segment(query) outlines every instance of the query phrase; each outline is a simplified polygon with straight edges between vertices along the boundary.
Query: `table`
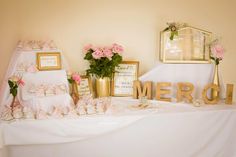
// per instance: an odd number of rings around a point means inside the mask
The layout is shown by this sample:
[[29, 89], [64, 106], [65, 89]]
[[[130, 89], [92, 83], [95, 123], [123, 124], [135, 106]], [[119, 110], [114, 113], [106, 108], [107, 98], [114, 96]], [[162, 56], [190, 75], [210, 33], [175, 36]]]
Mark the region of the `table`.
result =
[[[183, 103], [171, 103], [152, 101], [157, 108], [141, 111], [131, 111], [124, 107], [139, 102], [128, 98], [112, 98], [112, 103], [117, 106], [115, 112], [97, 116], [81, 117], [74, 121], [81, 121], [81, 125], [93, 120], [99, 122], [93, 124], [99, 126], [100, 122], [96, 119], [108, 120], [111, 122], [116, 119], [119, 119], [116, 124], [120, 126], [101, 133], [102, 127], [97, 129], [98, 134], [96, 134], [96, 129], [92, 130], [94, 136], [90, 136], [70, 142], [68, 141], [51, 144], [49, 140], [47, 144], [21, 144], [19, 143], [15, 145], [11, 144], [0, 151], [5, 152], [3, 157], [49, 157], [53, 156], [58, 157], [62, 157], [68, 155], [71, 157], [121, 157], [158, 157], [156, 156], [166, 157], [236, 157], [236, 105], [225, 105], [223, 104], [198, 107]], [[26, 134], [21, 136], [14, 135], [18, 138], [30, 136]], [[61, 124], [62, 126], [65, 120], [54, 120], [58, 122], [63, 121]], [[22, 141], [32, 142], [32, 139], [28, 140], [22, 139]], [[42, 139], [43, 142], [48, 141]], [[39, 139], [35, 138], [36, 142]], [[19, 122], [23, 124], [25, 122]], [[20, 139], [15, 141], [20, 141]]]

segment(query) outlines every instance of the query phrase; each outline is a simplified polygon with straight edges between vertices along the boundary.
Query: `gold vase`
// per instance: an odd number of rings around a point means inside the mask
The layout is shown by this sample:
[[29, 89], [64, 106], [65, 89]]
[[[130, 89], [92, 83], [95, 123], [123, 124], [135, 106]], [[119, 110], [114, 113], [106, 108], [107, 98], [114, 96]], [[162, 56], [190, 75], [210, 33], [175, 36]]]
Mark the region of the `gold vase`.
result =
[[79, 97], [77, 83], [72, 83], [71, 86], [71, 96], [73, 100], [75, 105], [76, 105], [79, 99]]
[[110, 95], [110, 79], [109, 77], [106, 77], [102, 78], [96, 78], [96, 93], [97, 97], [109, 97]]
[[[216, 85], [220, 88], [219, 78], [218, 65], [215, 64], [214, 70], [213, 81], [212, 83]], [[212, 89], [211, 94], [211, 98], [214, 99], [218, 97], [219, 97], [219, 92], [215, 90]]]

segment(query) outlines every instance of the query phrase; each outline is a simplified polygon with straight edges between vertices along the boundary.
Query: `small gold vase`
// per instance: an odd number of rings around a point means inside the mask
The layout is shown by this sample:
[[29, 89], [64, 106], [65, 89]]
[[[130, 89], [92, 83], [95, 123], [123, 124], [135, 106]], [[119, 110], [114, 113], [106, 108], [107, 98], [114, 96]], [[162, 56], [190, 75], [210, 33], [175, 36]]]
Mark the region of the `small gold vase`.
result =
[[[219, 75], [218, 69], [218, 65], [215, 64], [214, 70], [213, 81], [212, 83], [216, 85], [220, 88]], [[219, 97], [219, 92], [215, 90], [212, 89], [211, 94], [211, 98], [214, 99], [218, 97]]]
[[71, 86], [71, 96], [73, 100], [75, 105], [76, 105], [79, 99], [79, 97], [77, 83], [72, 83]]
[[96, 84], [95, 82], [96, 86], [96, 93], [97, 97], [109, 97], [110, 95], [110, 79], [109, 77], [105, 77], [103, 78], [96, 78]]

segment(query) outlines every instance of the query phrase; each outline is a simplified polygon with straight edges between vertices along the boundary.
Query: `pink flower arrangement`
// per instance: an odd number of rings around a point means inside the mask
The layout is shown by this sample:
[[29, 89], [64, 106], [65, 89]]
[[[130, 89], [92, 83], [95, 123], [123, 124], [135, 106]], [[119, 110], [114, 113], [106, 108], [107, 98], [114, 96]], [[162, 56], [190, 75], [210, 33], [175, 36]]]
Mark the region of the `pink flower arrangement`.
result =
[[115, 67], [116, 67], [121, 63], [122, 59], [122, 55], [121, 55], [124, 50], [122, 46], [118, 44], [115, 43], [110, 46], [102, 47], [96, 47], [91, 44], [87, 45], [84, 47], [84, 51], [86, 52], [84, 59], [89, 61], [90, 65], [90, 69], [87, 70], [87, 75], [90, 74], [95, 75], [95, 76], [100, 78], [107, 77], [112, 77], [112, 75], [115, 71]]
[[211, 43], [213, 44], [210, 44], [211, 55], [211, 59], [214, 60], [216, 65], [218, 65], [220, 61], [224, 58], [224, 49], [222, 45], [220, 44], [218, 40], [216, 40]]
[[76, 73], [73, 73], [68, 75], [68, 79], [69, 83], [73, 84], [72, 83], [80, 84], [81, 80], [81, 79], [80, 75]]
[[94, 59], [101, 59], [103, 57], [107, 57], [105, 58], [111, 59], [114, 54], [116, 53], [121, 54], [124, 50], [122, 46], [115, 43], [110, 47], [95, 47], [91, 44], [89, 44], [84, 47], [84, 51], [87, 53], [91, 52], [92, 50], [92, 55]]

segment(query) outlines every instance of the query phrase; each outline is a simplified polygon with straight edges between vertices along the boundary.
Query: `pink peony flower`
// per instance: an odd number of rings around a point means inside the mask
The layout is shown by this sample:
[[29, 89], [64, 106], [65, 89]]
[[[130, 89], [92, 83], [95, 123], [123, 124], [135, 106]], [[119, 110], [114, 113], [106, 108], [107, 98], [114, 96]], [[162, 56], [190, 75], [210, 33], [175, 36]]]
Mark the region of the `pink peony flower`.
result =
[[211, 47], [211, 51], [215, 58], [223, 59], [224, 55], [224, 48], [222, 47], [223, 46], [217, 43], [212, 46]]
[[114, 53], [118, 53], [119, 54], [123, 52], [124, 50], [122, 46], [115, 43], [112, 45], [112, 49]]
[[81, 81], [81, 78], [79, 74], [73, 73], [71, 77], [72, 77], [72, 81], [73, 79], [78, 85]]
[[103, 57], [104, 57], [103, 50], [100, 48], [96, 48], [94, 52], [93, 51], [92, 55], [94, 59], [99, 59]]
[[92, 44], [89, 44], [84, 47], [84, 51], [87, 52], [94, 47], [93, 46]]
[[106, 47], [104, 47], [103, 52], [104, 56], [108, 58], [109, 59], [111, 59], [113, 55], [113, 53], [111, 49], [112, 48]]
[[17, 82], [18, 85], [23, 86], [25, 85], [25, 82], [21, 79], [20, 78]]

